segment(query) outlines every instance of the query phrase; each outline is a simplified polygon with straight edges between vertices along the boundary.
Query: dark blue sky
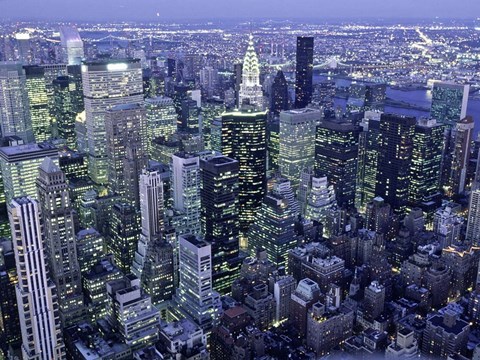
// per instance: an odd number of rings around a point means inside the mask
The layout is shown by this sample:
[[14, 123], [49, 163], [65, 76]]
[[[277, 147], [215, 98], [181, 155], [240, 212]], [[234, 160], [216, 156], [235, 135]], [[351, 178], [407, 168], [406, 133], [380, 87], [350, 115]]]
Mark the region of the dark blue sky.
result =
[[373, 17], [396, 18], [432, 18], [437, 16], [444, 18], [467, 18], [480, 17], [480, 0], [175, 0], [0, 0], [0, 19], [37, 19], [60, 20], [160, 20], [241, 18], [245, 19], [266, 18], [284, 18], [288, 19], [299, 18], [362, 18]]

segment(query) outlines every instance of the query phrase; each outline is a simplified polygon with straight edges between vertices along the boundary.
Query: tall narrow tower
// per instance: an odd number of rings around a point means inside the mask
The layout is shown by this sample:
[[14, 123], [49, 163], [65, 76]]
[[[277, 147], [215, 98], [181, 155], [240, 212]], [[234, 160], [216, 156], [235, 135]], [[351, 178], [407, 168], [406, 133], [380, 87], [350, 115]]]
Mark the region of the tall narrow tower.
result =
[[45, 253], [45, 244], [41, 219], [41, 212], [38, 202], [28, 197], [14, 198], [8, 208], [13, 241], [16, 244], [14, 248], [17, 272], [19, 279], [16, 290], [16, 294], [22, 334], [22, 354], [24, 359], [58, 360], [66, 358], [60, 323], [58, 316], [58, 300], [55, 286], [49, 277]]
[[295, 76], [295, 108], [304, 108], [311, 102], [313, 90], [313, 64], [314, 42], [314, 37], [297, 37], [296, 67]]
[[264, 106], [262, 87], [260, 84], [260, 71], [258, 58], [254, 47], [253, 36], [250, 34], [247, 51], [244, 58], [242, 70], [242, 82], [240, 86], [239, 97], [239, 108], [243, 104], [247, 104], [254, 105], [260, 108]]
[[39, 203], [42, 210], [44, 225], [44, 230], [47, 256], [52, 274], [52, 278], [56, 285], [59, 297], [60, 315], [63, 326], [71, 325], [82, 315], [83, 307], [83, 299], [81, 283], [81, 272], [77, 257], [76, 241], [73, 214], [67, 184], [64, 174], [51, 158], [47, 157], [42, 163], [39, 169], [39, 176], [37, 180], [37, 187]]

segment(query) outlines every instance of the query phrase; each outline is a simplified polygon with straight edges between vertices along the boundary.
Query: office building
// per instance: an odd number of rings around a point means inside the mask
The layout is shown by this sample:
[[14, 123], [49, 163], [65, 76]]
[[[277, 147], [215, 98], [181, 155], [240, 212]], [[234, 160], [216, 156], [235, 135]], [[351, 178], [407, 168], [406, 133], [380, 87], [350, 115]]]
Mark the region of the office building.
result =
[[201, 235], [201, 196], [200, 192], [201, 186], [200, 163], [199, 157], [195, 155], [184, 153], [177, 153], [172, 156], [172, 162], [173, 208], [182, 213], [184, 219], [184, 223], [181, 229], [177, 229], [177, 234], [190, 234]]
[[312, 101], [313, 85], [313, 65], [314, 43], [314, 37], [307, 37], [301, 36], [297, 37], [296, 54], [295, 86], [295, 109], [304, 108]]
[[179, 243], [180, 279], [179, 286], [176, 291], [175, 301], [178, 306], [180, 311], [193, 321], [205, 331], [209, 331], [215, 321], [219, 318], [221, 306], [219, 295], [213, 290], [212, 283], [212, 259], [211, 246], [193, 235], [188, 234], [179, 236]]
[[26, 76], [25, 71], [20, 63], [0, 62], [0, 124], [2, 137], [13, 136], [18, 136], [26, 143], [30, 143], [34, 141], [31, 117], [29, 112], [30, 108], [27, 89], [26, 88]]
[[250, 255], [255, 255], [259, 249], [265, 250], [270, 261], [277, 267], [287, 267], [287, 256], [289, 251], [297, 246], [297, 238], [295, 232], [295, 228], [296, 214], [284, 196], [277, 192], [271, 192], [265, 196], [261, 207], [257, 213], [255, 221], [250, 227], [248, 234], [248, 244]]
[[103, 236], [95, 229], [93, 228], [81, 229], [76, 235], [77, 252], [78, 261], [82, 275], [87, 273], [99, 262], [100, 262], [103, 256], [104, 246], [104, 241]]
[[147, 164], [147, 156], [145, 146], [146, 137], [145, 110], [139, 103], [134, 104], [125, 104], [113, 106], [105, 112], [106, 150], [108, 162], [107, 168], [109, 185], [111, 192], [119, 195], [128, 202], [138, 208], [139, 204], [139, 188], [138, 179], [142, 170]]
[[412, 161], [410, 167], [409, 201], [413, 205], [419, 205], [423, 200], [427, 200], [433, 196], [439, 194], [442, 157], [444, 146], [444, 134], [445, 128], [434, 119], [427, 119], [421, 118], [415, 126], [413, 141]]
[[371, 111], [384, 111], [386, 96], [386, 84], [362, 83], [351, 83], [349, 90], [349, 95], [347, 103], [347, 112], [352, 112], [356, 111], [360, 112]]
[[454, 136], [452, 152], [450, 174], [448, 186], [448, 191], [450, 195], [463, 193], [465, 189], [467, 172], [474, 128], [474, 120], [470, 115], [458, 121], [454, 124]]
[[385, 352], [385, 357], [387, 360], [404, 359], [411, 359], [418, 358], [419, 354], [419, 350], [417, 340], [413, 331], [405, 328], [402, 328], [397, 331], [395, 341], [389, 344]]
[[242, 80], [239, 91], [239, 101], [238, 108], [245, 104], [256, 106], [259, 110], [264, 107], [264, 103], [262, 87], [260, 83], [260, 68], [258, 58], [254, 47], [253, 36], [250, 34], [247, 50], [243, 60], [242, 73]]
[[384, 199], [392, 208], [397, 213], [405, 213], [408, 201], [408, 192], [410, 184], [410, 172], [413, 150], [413, 139], [415, 131], [416, 118], [390, 114], [382, 114], [380, 122], [380, 135], [378, 153], [376, 194]]
[[65, 350], [62, 336], [61, 325], [58, 313], [59, 309], [56, 288], [49, 275], [45, 245], [45, 239], [41, 217], [41, 210], [37, 201], [28, 197], [14, 198], [9, 204], [8, 209], [13, 241], [16, 245], [15, 256], [18, 278], [19, 279], [16, 291], [22, 338], [22, 359], [60, 360], [65, 358]]
[[281, 174], [291, 181], [292, 187], [297, 190], [300, 180], [300, 175], [303, 169], [313, 166], [315, 159], [315, 140], [317, 123], [321, 117], [321, 112], [313, 109], [306, 108], [296, 110], [284, 111], [280, 113], [279, 152], [278, 164]]
[[52, 145], [44, 143], [38, 144], [30, 144], [4, 147], [0, 148], [0, 164], [7, 204], [15, 197], [25, 196], [36, 197], [37, 192], [35, 183], [38, 176], [38, 169], [45, 157], [51, 158], [54, 163], [58, 164], [58, 150]]
[[238, 195], [239, 191], [238, 184], [239, 162], [224, 156], [213, 156], [200, 160], [201, 186], [201, 215], [202, 233], [206, 241], [212, 245], [213, 288], [221, 294], [230, 293], [231, 286], [238, 274], [240, 265], [239, 252], [239, 215], [238, 210], [239, 204]]
[[55, 121], [58, 137], [65, 140], [66, 146], [74, 150], [77, 148], [77, 138], [75, 128], [75, 123], [77, 115], [77, 107], [75, 103], [74, 93], [69, 89], [72, 83], [70, 77], [66, 76], [61, 76], [54, 80], [53, 81], [53, 117]]
[[49, 108], [49, 100], [47, 94], [46, 84], [45, 79], [44, 68], [40, 66], [25, 66], [24, 68], [26, 81], [25, 82], [25, 88], [27, 92], [29, 108], [30, 119], [35, 142], [40, 142], [48, 140], [51, 136], [51, 120]]
[[89, 173], [93, 181], [98, 184], [106, 184], [108, 179], [108, 165], [106, 140], [105, 117], [107, 110], [117, 105], [137, 103], [143, 103], [143, 97], [142, 70], [140, 60], [119, 60], [87, 61], [82, 63], [82, 78], [84, 95], [86, 138], [88, 157]]
[[307, 315], [310, 310], [311, 306], [319, 300], [321, 292], [318, 284], [310, 279], [306, 278], [298, 282], [297, 287], [291, 296], [290, 309], [290, 319], [293, 325], [298, 332], [299, 336], [305, 336], [307, 333]]
[[329, 181], [334, 187], [338, 205], [342, 207], [351, 207], [355, 205], [355, 200], [357, 169], [358, 147], [360, 128], [348, 120], [338, 119], [324, 120], [317, 127], [315, 155], [315, 172], [318, 177], [327, 177]]
[[177, 116], [174, 104], [173, 99], [166, 97], [157, 97], [155, 98], [149, 98], [145, 100], [146, 123], [147, 131], [147, 150], [150, 155], [151, 153], [152, 141], [156, 138], [161, 137], [170, 138], [177, 130]]
[[130, 273], [135, 253], [139, 239], [139, 224], [138, 213], [132, 205], [124, 202], [115, 202], [111, 209], [109, 223], [109, 238], [107, 244], [107, 250], [114, 255], [115, 263], [124, 274]]
[[296, 280], [290, 275], [284, 276], [275, 281], [273, 287], [273, 293], [275, 301], [275, 322], [279, 323], [289, 319], [290, 310], [291, 294], [295, 291], [297, 284]]
[[269, 329], [273, 325], [275, 313], [275, 302], [273, 294], [269, 293], [267, 284], [258, 284], [253, 287], [252, 291], [248, 293], [244, 301], [244, 307], [253, 320], [253, 324], [260, 330], [265, 331]]
[[109, 301], [107, 318], [109, 322], [120, 335], [122, 340], [134, 350], [147, 346], [155, 344], [158, 339], [160, 316], [159, 310], [152, 305], [151, 299], [148, 295], [144, 294], [140, 286], [140, 280], [131, 274], [122, 279], [110, 281], [106, 284]]
[[45, 234], [46, 253], [51, 272], [51, 277], [56, 286], [61, 320], [64, 327], [74, 324], [83, 314], [83, 299], [81, 283], [81, 273], [77, 255], [76, 233], [74, 226], [74, 210], [72, 209], [66, 179], [64, 174], [51, 158], [46, 157], [39, 168], [39, 175], [37, 179], [37, 186], [38, 198], [42, 213], [44, 236]]
[[449, 128], [454, 127], [455, 123], [460, 120], [465, 118], [467, 114], [467, 110], [469, 91], [469, 85], [463, 85], [445, 82], [435, 82], [432, 89], [432, 101], [430, 113], [431, 118], [435, 119], [439, 122], [446, 125]]
[[276, 75], [273, 82], [271, 90], [270, 110], [273, 115], [279, 115], [283, 111], [288, 110], [289, 106], [288, 84], [286, 80], [283, 71], [279, 70]]
[[254, 220], [256, 212], [260, 208], [266, 187], [266, 168], [267, 164], [266, 143], [266, 117], [267, 113], [244, 108], [240, 111], [229, 112], [222, 114], [222, 154], [239, 162], [239, 208], [240, 230], [243, 234], [247, 232], [249, 226]]
[[336, 205], [334, 186], [328, 184], [328, 180], [327, 177], [318, 177], [310, 176], [307, 190], [305, 212], [305, 218], [309, 220], [318, 222], [324, 224], [329, 210]]
[[61, 26], [60, 31], [60, 35], [62, 48], [64, 52], [64, 56], [65, 62], [69, 65], [80, 65], [82, 60], [84, 57], [84, 53], [83, 42], [81, 38], [77, 29], [71, 26]]

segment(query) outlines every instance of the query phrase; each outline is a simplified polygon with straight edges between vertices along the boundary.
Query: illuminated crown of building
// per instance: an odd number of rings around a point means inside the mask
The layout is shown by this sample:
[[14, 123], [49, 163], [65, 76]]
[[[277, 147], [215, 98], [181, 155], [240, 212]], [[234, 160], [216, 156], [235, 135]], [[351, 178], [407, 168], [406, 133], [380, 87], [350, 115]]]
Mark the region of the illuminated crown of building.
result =
[[263, 105], [263, 96], [262, 87], [260, 84], [260, 70], [258, 58], [254, 46], [253, 37], [250, 33], [247, 50], [243, 61], [242, 76], [242, 82], [239, 95], [240, 104], [243, 104], [247, 100], [250, 104], [262, 107]]

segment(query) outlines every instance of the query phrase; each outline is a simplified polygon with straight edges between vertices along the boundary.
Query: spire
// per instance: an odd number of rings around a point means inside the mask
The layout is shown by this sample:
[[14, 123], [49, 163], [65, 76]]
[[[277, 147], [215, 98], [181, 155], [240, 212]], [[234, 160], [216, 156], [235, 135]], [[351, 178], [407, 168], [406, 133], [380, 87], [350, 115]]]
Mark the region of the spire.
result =
[[250, 32], [247, 49], [244, 58], [242, 72], [242, 82], [239, 96], [241, 105], [245, 102], [261, 107], [263, 106], [263, 92], [260, 83], [260, 69], [259, 62], [254, 45], [253, 35]]
[[46, 173], [53, 173], [62, 171], [60, 169], [53, 161], [50, 157], [45, 157], [40, 166], [40, 169], [44, 171]]

